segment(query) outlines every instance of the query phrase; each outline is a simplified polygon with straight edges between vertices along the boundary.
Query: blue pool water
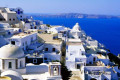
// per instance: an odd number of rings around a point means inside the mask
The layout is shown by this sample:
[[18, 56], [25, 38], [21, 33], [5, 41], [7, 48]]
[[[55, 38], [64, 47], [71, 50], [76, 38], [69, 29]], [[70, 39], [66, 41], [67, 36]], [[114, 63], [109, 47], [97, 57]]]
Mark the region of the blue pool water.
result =
[[106, 46], [106, 48], [110, 49], [111, 52], [116, 55], [119, 53], [120, 53], [120, 19], [85, 19], [69, 18], [50, 18], [36, 17], [32, 17], [37, 20], [41, 20], [46, 24], [56, 25], [60, 25], [72, 28], [75, 24], [77, 22], [78, 22], [82, 29], [83, 30], [87, 33], [86, 34], [90, 36], [94, 39], [98, 40], [98, 41]]

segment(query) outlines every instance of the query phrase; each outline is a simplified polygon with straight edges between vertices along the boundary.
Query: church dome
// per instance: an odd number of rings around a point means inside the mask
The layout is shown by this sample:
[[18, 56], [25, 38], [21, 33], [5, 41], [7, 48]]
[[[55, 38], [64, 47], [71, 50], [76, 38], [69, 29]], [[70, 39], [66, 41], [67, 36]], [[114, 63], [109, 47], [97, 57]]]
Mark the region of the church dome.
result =
[[12, 70], [9, 70], [4, 72], [0, 75], [2, 76], [6, 76], [9, 77], [13, 80], [23, 80], [22, 76], [17, 72]]
[[24, 57], [24, 53], [22, 49], [17, 46], [9, 44], [10, 45], [6, 45], [0, 48], [0, 58], [4, 58], [2, 59], [6, 58], [10, 59], [15, 58], [19, 58]]
[[72, 30], [76, 31], [80, 31], [81, 29], [79, 25], [79, 23], [76, 23]]

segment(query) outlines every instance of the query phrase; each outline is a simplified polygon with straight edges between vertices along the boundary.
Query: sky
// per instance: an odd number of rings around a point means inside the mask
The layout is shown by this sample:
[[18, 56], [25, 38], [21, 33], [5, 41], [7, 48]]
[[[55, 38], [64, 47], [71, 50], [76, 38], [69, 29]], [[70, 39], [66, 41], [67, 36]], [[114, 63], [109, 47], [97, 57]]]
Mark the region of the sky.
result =
[[1, 7], [5, 7], [14, 8], [19, 7], [23, 8], [24, 12], [27, 13], [78, 13], [93, 14], [98, 14], [113, 15], [120, 15], [120, 0], [0, 0], [0, 5]]

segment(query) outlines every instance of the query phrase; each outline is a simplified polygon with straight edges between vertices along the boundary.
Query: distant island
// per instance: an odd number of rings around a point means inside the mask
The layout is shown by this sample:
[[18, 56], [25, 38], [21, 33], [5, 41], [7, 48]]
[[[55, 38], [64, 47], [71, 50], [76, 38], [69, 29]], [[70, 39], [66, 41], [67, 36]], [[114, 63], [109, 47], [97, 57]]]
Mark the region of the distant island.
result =
[[120, 18], [120, 16], [108, 15], [101, 15], [93, 14], [89, 14], [75, 13], [67, 13], [53, 14], [44, 14], [35, 13], [31, 14], [28, 14], [34, 17], [42, 17], [46, 18], [44, 17], [48, 18], [46, 17], [53, 18], [97, 18], [95, 19], [104, 18]]

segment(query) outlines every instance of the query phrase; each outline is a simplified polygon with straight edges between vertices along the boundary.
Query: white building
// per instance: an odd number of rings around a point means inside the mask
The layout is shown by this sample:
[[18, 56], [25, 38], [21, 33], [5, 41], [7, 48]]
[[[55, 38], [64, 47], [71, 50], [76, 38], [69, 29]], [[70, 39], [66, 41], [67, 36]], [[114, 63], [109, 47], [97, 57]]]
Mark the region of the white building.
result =
[[93, 40], [92, 38], [88, 36], [86, 42], [87, 45], [93, 47], [98, 47], [98, 41], [97, 40]]
[[85, 54], [85, 50], [80, 39], [78, 40], [79, 39], [75, 40], [77, 39], [71, 39], [73, 40], [69, 39], [66, 46], [66, 64], [67, 68], [73, 72], [76, 72], [74, 71], [81, 73], [79, 75], [81, 76], [78, 76], [82, 78], [82, 80], [84, 80], [84, 66], [86, 65], [87, 59]]
[[18, 20], [21, 21], [25, 21], [26, 17], [26, 15], [24, 13], [23, 9], [19, 7], [17, 8], [10, 8], [10, 11], [12, 11], [16, 12]]
[[[26, 65], [25, 61], [26, 63], [25, 58], [24, 51], [20, 48], [18, 46], [9, 44], [10, 45], [6, 45], [0, 48], [0, 69], [2, 73], [3, 71], [2, 76], [7, 76], [13, 79], [14, 80], [21, 80], [25, 79], [30, 80], [32, 79], [37, 80], [35, 79], [40, 80], [54, 80], [58, 79], [56, 80], [61, 80], [61, 64], [59, 62], [55, 62], [47, 64], [43, 64], [45, 63], [39, 65], [29, 64]], [[10, 73], [11, 71], [11, 75]], [[22, 74], [22, 78], [21, 76]]]
[[110, 70], [106, 68], [108, 67], [96, 66], [85, 66], [85, 80], [112, 80], [111, 75], [112, 77], [111, 72], [112, 71], [108, 71]]
[[34, 43], [36, 43], [37, 39], [37, 34], [38, 33], [29, 31], [27, 32], [26, 32], [14, 35], [9, 39], [10, 44], [16, 45], [20, 47], [24, 50], [27, 50], [28, 46], [29, 46]]
[[48, 31], [47, 30], [50, 28], [45, 24], [41, 24], [40, 26], [40, 30], [39, 33], [43, 33]]
[[46, 64], [44, 63], [39, 65], [29, 64], [26, 65], [26, 72], [27, 74], [22, 75], [23, 78], [29, 80], [61, 80], [61, 64], [58, 62], [52, 62], [48, 64]]
[[39, 38], [38, 36], [38, 41], [41, 42], [45, 43], [44, 44], [44, 54], [45, 62], [49, 62], [53, 60], [59, 60], [60, 62], [61, 58], [61, 54], [62, 46], [62, 41], [58, 39], [56, 39], [57, 34], [38, 34]]
[[2, 22], [6, 22], [10, 24], [13, 24], [18, 23], [19, 19], [18, 21], [16, 12], [12, 11], [10, 11], [10, 9], [6, 7], [0, 7], [0, 18]]
[[55, 60], [56, 60], [60, 61], [61, 59], [61, 54], [62, 46], [62, 42], [46, 42], [44, 46], [44, 54], [45, 62], [49, 62]]
[[22, 49], [14, 45], [9, 45], [11, 44], [7, 45], [6, 45], [0, 48], [0, 70], [3, 72], [7, 70], [13, 70], [17, 71], [22, 74], [26, 73], [25, 62], [25, 57], [24, 53]]
[[66, 28], [63, 26], [54, 26], [46, 31], [49, 33], [58, 33], [62, 31], [66, 31]]
[[26, 23], [25, 22], [25, 26], [24, 30], [26, 31], [30, 29], [39, 29], [37, 30], [41, 29], [41, 25], [40, 27], [41, 23], [38, 19], [38, 21], [33, 21]]

